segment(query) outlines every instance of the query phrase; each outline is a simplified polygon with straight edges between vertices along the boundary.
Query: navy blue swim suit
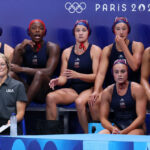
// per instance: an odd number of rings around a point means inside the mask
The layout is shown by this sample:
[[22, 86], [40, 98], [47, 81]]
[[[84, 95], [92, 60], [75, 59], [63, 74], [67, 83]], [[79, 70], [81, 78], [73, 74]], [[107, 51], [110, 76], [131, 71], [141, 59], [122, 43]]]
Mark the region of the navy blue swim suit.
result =
[[[75, 46], [73, 46], [70, 56], [68, 63], [68, 69], [74, 70], [74, 71], [85, 74], [89, 74], [93, 73], [92, 66], [92, 60], [90, 54], [91, 46], [92, 46], [90, 43], [87, 49], [83, 54], [79, 55], [75, 54], [74, 49]], [[69, 87], [73, 88], [78, 94], [87, 89], [91, 88], [93, 85], [93, 83], [88, 83], [83, 81], [79, 79], [69, 79]]]
[[135, 101], [132, 96], [131, 93], [131, 82], [129, 82], [128, 88], [126, 94], [123, 96], [119, 96], [117, 93], [116, 85], [115, 83], [112, 96], [112, 100], [110, 106], [112, 110], [113, 108], [114, 114], [113, 122], [117, 125], [115, 126], [119, 127], [122, 130], [129, 126], [136, 118], [137, 117], [136, 112], [136, 105]]
[[[46, 67], [47, 59], [48, 59], [47, 48], [46, 49], [47, 45], [47, 42], [44, 41], [44, 43], [41, 48], [38, 52], [35, 52], [33, 51], [31, 46], [29, 45], [28, 44], [25, 48], [25, 52], [23, 56], [23, 65], [24, 67], [37, 68], [44, 68]], [[30, 84], [32, 80], [33, 77], [28, 75], [26, 75], [27, 77], [27, 83]]]
[[[110, 56], [109, 57], [109, 64], [105, 79], [104, 84], [104, 88], [108, 86], [109, 85], [113, 84], [115, 82], [113, 77], [112, 70], [113, 65], [115, 60], [120, 59], [126, 59], [124, 54], [123, 52], [119, 52], [116, 47], [116, 43], [113, 43], [113, 45]], [[136, 71], [132, 71], [130, 67], [128, 67], [128, 80], [131, 81], [138, 82], [139, 84], [140, 80], [140, 69], [139, 69]], [[133, 54], [132, 51], [132, 45], [133, 41], [130, 41], [128, 47], [131, 54]]]

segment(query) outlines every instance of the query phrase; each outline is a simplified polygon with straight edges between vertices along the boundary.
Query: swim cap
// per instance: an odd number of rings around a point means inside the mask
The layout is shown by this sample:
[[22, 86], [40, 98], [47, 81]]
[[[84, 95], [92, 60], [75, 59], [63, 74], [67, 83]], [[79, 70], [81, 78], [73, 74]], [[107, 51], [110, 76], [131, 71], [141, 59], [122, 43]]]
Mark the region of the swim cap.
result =
[[131, 28], [128, 22], [127, 18], [123, 17], [116, 17], [112, 27], [112, 32], [115, 33], [114, 30], [115, 29], [115, 25], [119, 23], [125, 23], [128, 27], [128, 34], [129, 32], [130, 34]]
[[85, 26], [88, 30], [88, 35], [92, 34], [91, 33], [91, 29], [90, 28], [87, 20], [77, 20], [74, 26], [73, 31], [73, 35], [75, 30], [75, 29], [77, 25], [81, 25]]
[[33, 19], [35, 20], [32, 20], [29, 24], [28, 30], [30, 31], [31, 27], [32, 24], [36, 22], [40, 22], [43, 26], [44, 27], [44, 31], [46, 34], [46, 28], [45, 24], [42, 20], [38, 19]]

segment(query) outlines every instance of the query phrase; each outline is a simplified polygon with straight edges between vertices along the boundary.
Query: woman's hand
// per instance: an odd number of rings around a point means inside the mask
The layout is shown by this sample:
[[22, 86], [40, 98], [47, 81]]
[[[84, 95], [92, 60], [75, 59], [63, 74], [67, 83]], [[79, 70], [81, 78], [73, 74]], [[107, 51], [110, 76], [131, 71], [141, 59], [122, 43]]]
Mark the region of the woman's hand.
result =
[[13, 71], [17, 73], [20, 72], [22, 72], [22, 67], [20, 67], [20, 66], [15, 64], [11, 64], [10, 67], [11, 71]]
[[120, 130], [119, 129], [115, 127], [112, 131], [112, 134], [120, 134]]
[[21, 48], [23, 48], [27, 45], [29, 45], [33, 48], [35, 45], [35, 43], [31, 40], [25, 39], [21, 44]]
[[49, 84], [50, 88], [52, 88], [53, 91], [54, 89], [54, 87], [59, 84], [58, 83], [59, 78], [55, 78], [55, 79], [50, 80]]
[[63, 74], [63, 76], [64, 76], [68, 79], [77, 79], [79, 74], [78, 72], [68, 69], [66, 69]]
[[123, 38], [118, 35], [116, 35], [115, 39], [116, 43], [120, 46], [121, 49], [125, 44], [126, 46], [125, 39], [126, 38]]

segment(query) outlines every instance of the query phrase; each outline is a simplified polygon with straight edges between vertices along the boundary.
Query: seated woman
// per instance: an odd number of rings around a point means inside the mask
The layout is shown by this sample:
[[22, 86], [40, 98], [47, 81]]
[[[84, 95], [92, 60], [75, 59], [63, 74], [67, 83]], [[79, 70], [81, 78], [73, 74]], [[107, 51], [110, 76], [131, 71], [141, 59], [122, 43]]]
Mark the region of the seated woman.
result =
[[28, 35], [29, 35], [31, 39], [24, 39], [24, 41], [16, 46], [15, 49], [13, 60], [11, 66], [11, 70], [10, 75], [14, 78], [23, 82], [27, 90], [28, 104], [32, 101], [39, 102], [45, 102], [45, 98], [47, 94], [49, 91], [49, 87], [48, 83], [52, 76], [55, 70], [58, 63], [59, 59], [60, 50], [58, 45], [49, 41], [44, 41], [44, 35], [45, 37], [47, 31], [45, 23], [41, 20], [39, 19], [35, 19], [30, 22], [28, 29]]
[[[100, 134], [126, 134], [141, 135], [145, 134], [144, 125], [146, 113], [146, 107], [147, 101], [145, 92], [143, 88], [139, 83], [133, 82], [128, 81], [128, 67], [125, 61], [120, 59], [119, 59], [114, 62], [113, 69], [113, 74], [115, 82], [115, 84], [113, 84], [107, 87], [102, 93], [100, 111], [100, 119], [102, 124], [105, 129], [100, 132]], [[113, 126], [109, 120], [108, 118], [110, 110], [110, 108], [113, 109], [114, 113], [114, 118], [112, 119], [115, 125]]]
[[[62, 58], [61, 73], [59, 77], [55, 79], [52, 79], [49, 84], [50, 88], [54, 89], [55, 86], [61, 86], [65, 85], [68, 80], [68, 87], [66, 88], [62, 88], [53, 92], [51, 92], [47, 95], [46, 102], [46, 114], [47, 120], [55, 120], [57, 117], [57, 107], [56, 109], [57, 104], [62, 104], [66, 105], [75, 102], [77, 108], [79, 120], [82, 127], [85, 133], [88, 133], [88, 123], [86, 111], [86, 105], [92, 92], [92, 89], [95, 78], [97, 72], [99, 61], [101, 53], [101, 49], [98, 46], [90, 44], [88, 41], [88, 37], [89, 37], [91, 31], [88, 22], [85, 20], [78, 20], [75, 24], [73, 31], [76, 40], [76, 44], [73, 46], [71, 46], [63, 51]], [[94, 106], [98, 109], [98, 104]]]
[[102, 55], [98, 71], [95, 81], [94, 88], [94, 90], [91, 96], [91, 103], [93, 103], [98, 99], [100, 98], [101, 93], [105, 87], [114, 83], [114, 81], [111, 71], [112, 73], [112, 67], [115, 60], [120, 59], [124, 59], [127, 61], [128, 65], [128, 78], [131, 82], [132, 81], [140, 83], [140, 68], [142, 60], [142, 56], [144, 51], [144, 47], [143, 43], [135, 41], [130, 40], [128, 37], [129, 34], [131, 30], [131, 28], [127, 19], [128, 18], [122, 17], [116, 17], [113, 24], [112, 29], [113, 34], [114, 32], [115, 38], [115, 42], [105, 47], [104, 48], [102, 51]]
[[[16, 113], [17, 122], [19, 123], [23, 118], [24, 116], [27, 99], [27, 98], [24, 86], [20, 81], [15, 80], [11, 78], [8, 74], [10, 67], [9, 61], [7, 57], [3, 54], [0, 53], [0, 101], [1, 99], [0, 108], [0, 126], [4, 125], [5, 124], [10, 123], [10, 120], [9, 120], [12, 113]], [[8, 129], [1, 133], [2, 134], [9, 134], [9, 129]], [[18, 133], [21, 134], [21, 126], [18, 126]]]

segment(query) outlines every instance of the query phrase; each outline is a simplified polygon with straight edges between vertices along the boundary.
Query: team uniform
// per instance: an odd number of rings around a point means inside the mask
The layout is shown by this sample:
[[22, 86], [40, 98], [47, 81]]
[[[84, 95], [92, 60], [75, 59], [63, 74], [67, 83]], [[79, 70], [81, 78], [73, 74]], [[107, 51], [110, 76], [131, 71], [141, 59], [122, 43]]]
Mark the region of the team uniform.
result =
[[126, 128], [137, 118], [136, 111], [136, 103], [131, 94], [131, 86], [132, 82], [129, 82], [128, 88], [126, 94], [122, 96], [119, 96], [117, 92], [116, 85], [115, 83], [113, 90], [112, 99], [110, 105], [111, 109], [113, 109], [114, 117], [112, 121], [113, 121], [118, 128], [122, 130]]
[[[106, 86], [113, 84], [115, 82], [112, 74], [112, 68], [115, 60], [120, 59], [125, 59], [123, 60], [127, 61], [123, 52], [119, 52], [116, 47], [116, 43], [114, 43], [112, 47], [111, 53], [109, 57], [109, 65], [108, 69], [104, 83], [104, 87], [108, 87]], [[128, 80], [131, 81], [137, 82], [140, 83], [140, 68], [136, 71], [135, 72], [131, 70], [131, 69], [128, 65]], [[131, 54], [133, 54], [132, 49], [132, 45], [133, 41], [130, 41], [128, 47]]]
[[[45, 68], [47, 63], [48, 57], [47, 50], [46, 52], [47, 46], [47, 42], [44, 41], [44, 43], [40, 50], [38, 52], [34, 52], [31, 46], [29, 45], [28, 44], [25, 48], [25, 52], [23, 56], [23, 65], [24, 67], [35, 68]], [[27, 83], [30, 84], [32, 82], [33, 76], [27, 75], [26, 74]]]
[[0, 106], [0, 125], [2, 125], [6, 124], [8, 120], [9, 120], [12, 113], [17, 113], [16, 110], [16, 102], [18, 101], [27, 102], [27, 98], [25, 90], [23, 83], [12, 78], [8, 76], [4, 83], [0, 86], [0, 97], [1, 101]]
[[[74, 70], [74, 71], [85, 74], [89, 74], [93, 73], [92, 66], [92, 60], [90, 54], [91, 46], [92, 46], [90, 43], [87, 49], [83, 54], [79, 55], [75, 54], [74, 50], [75, 46], [73, 46], [70, 56], [68, 63], [68, 69]], [[91, 88], [93, 85], [93, 83], [88, 83], [83, 81], [79, 79], [70, 79], [68, 80], [69, 86], [69, 87], [73, 88], [78, 94], [87, 89]]]

